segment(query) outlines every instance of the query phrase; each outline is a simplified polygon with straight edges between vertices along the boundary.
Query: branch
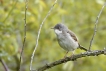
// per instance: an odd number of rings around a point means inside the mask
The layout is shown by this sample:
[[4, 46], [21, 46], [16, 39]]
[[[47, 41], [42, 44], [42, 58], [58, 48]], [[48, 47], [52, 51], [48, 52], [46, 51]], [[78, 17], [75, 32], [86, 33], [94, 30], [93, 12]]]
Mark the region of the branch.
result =
[[22, 56], [24, 49], [26, 38], [26, 19], [27, 7], [28, 3], [27, 5], [27, 0], [25, 0], [25, 15], [24, 22], [25, 20], [24, 27], [24, 37], [22, 49], [20, 54], [20, 58], [19, 71], [20, 71], [21, 63]]
[[36, 45], [34, 49], [31, 57], [30, 66], [30, 70], [32, 70], [32, 64], [35, 52], [37, 48], [38, 44], [39, 37], [40, 35], [41, 29], [45, 21], [50, 14], [50, 13], [52, 10], [54, 6], [57, 2], [57, 0], [55, 0], [54, 4], [52, 6], [46, 16], [43, 20], [41, 24], [40, 25], [40, 26], [37, 37], [36, 41]]
[[106, 1], [103, 6], [102, 7], [102, 8], [99, 13], [96, 19], [95, 23], [94, 32], [90, 42], [89, 48], [89, 52], [91, 49], [91, 45], [92, 47], [93, 40], [96, 34], [97, 30], [97, 26], [99, 18], [103, 10], [106, 5]]
[[9, 69], [5, 62], [0, 58], [0, 62], [1, 62], [5, 70], [5, 71], [9, 71]]
[[83, 53], [77, 54], [70, 57], [66, 57], [66, 58], [55, 61], [49, 64], [47, 64], [41, 67], [36, 70], [32, 70], [35, 71], [43, 71], [55, 66], [59, 65], [60, 64], [65, 63], [69, 61], [74, 61], [80, 58], [90, 56], [97, 56], [102, 54], [106, 55], [106, 49], [105, 48], [102, 50], [96, 50], [88, 52], [88, 51]]

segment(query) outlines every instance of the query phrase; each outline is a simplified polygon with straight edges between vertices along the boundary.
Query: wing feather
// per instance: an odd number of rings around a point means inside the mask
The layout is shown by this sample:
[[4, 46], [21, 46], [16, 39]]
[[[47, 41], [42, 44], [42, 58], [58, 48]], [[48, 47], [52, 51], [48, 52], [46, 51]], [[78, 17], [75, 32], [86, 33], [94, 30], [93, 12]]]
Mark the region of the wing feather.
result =
[[78, 41], [78, 39], [74, 33], [70, 30], [68, 30], [67, 33], [69, 33], [72, 38], [76, 41]]

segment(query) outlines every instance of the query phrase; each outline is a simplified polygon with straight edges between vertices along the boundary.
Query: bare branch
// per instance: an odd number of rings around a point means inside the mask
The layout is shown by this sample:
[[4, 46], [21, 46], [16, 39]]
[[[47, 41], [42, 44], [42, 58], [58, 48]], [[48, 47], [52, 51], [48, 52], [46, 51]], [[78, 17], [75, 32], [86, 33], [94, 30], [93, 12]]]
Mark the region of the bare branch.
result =
[[24, 27], [24, 37], [22, 49], [21, 51], [20, 58], [19, 71], [20, 71], [21, 66], [21, 62], [22, 56], [24, 49], [26, 38], [26, 17], [27, 9], [28, 5], [27, 7], [28, 3], [27, 5], [27, 0], [25, 0], [25, 15], [24, 22], [25, 20]]
[[86, 52], [74, 55], [70, 57], [67, 57], [63, 59], [58, 60], [48, 64], [45, 64], [45, 65], [41, 67], [36, 70], [32, 70], [35, 71], [43, 71], [55, 66], [59, 65], [60, 64], [65, 63], [69, 61], [74, 61], [80, 58], [90, 56], [97, 56], [103, 54], [105, 55], [105, 49], [101, 50], [95, 50], [90, 52]]
[[5, 70], [5, 71], [9, 71], [9, 69], [5, 62], [0, 58], [0, 62], [1, 62]]
[[32, 64], [35, 52], [37, 48], [38, 44], [39, 37], [40, 35], [41, 29], [46, 19], [50, 14], [50, 13], [52, 10], [54, 6], [57, 2], [57, 0], [55, 0], [54, 4], [52, 6], [46, 16], [43, 20], [41, 24], [40, 25], [40, 26], [37, 37], [36, 41], [36, 45], [32, 54], [30, 64], [30, 70], [32, 70]]
[[97, 26], [99, 18], [103, 10], [106, 5], [106, 1], [103, 6], [102, 7], [102, 8], [99, 13], [96, 19], [95, 23], [94, 32], [90, 42], [89, 48], [89, 52], [91, 49], [91, 45], [92, 47], [93, 40], [96, 34], [97, 30]]

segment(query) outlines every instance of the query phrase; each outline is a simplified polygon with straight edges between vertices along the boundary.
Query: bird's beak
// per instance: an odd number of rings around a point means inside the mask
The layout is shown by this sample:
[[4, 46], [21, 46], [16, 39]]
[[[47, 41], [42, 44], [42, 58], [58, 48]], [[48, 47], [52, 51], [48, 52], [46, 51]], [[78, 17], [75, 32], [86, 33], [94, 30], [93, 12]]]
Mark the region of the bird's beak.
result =
[[54, 29], [54, 27], [50, 28], [53, 29]]

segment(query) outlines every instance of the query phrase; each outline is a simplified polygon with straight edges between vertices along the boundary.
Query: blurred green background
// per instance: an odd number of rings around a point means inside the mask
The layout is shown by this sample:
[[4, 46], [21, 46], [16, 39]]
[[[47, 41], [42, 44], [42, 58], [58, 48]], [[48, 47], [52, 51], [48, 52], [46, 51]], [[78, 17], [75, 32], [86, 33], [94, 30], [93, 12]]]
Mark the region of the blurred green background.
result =
[[[56, 39], [56, 35], [55, 35], [53, 30], [49, 29], [58, 23], [62, 22], [63, 23], [69, 27], [73, 32], [75, 32], [79, 39], [80, 44], [87, 48], [89, 47], [89, 43], [93, 34], [94, 30], [94, 24], [98, 14], [100, 11], [105, 1], [106, 0], [58, 0], [56, 5], [54, 7], [49, 16], [44, 23], [43, 27], [42, 28], [38, 47], [36, 52], [35, 55], [33, 63], [33, 69], [35, 69], [44, 65], [47, 63], [49, 63], [60, 59], [63, 58], [66, 52], [66, 51], [61, 48], [60, 47]], [[11, 71], [17, 71], [19, 66], [19, 60], [20, 52], [22, 47], [24, 35], [24, 20], [25, 4], [24, 0], [0, 0], [0, 58], [2, 58], [6, 63], [10, 70]], [[39, 27], [47, 13], [49, 11], [55, 0], [29, 0], [28, 3], [27, 17], [26, 21], [27, 21], [26, 41], [23, 55], [22, 62], [21, 70], [24, 71], [29, 71], [30, 62], [31, 58], [31, 55], [35, 46], [37, 34], [39, 29]], [[73, 62], [69, 62], [59, 65], [48, 70], [46, 71], [106, 71], [106, 56], [102, 55], [99, 56], [89, 57], [78, 59], [79, 60]], [[92, 50], [103, 49], [105, 46], [106, 48], [106, 7], [105, 7], [99, 19], [97, 31], [96, 35], [93, 42], [92, 49]], [[77, 49], [75, 53], [76, 54], [83, 52], [85, 51], [78, 49]], [[4, 71], [4, 69], [1, 63], [0, 64], [0, 71]], [[71, 51], [68, 55], [69, 56], [71, 55]]]

